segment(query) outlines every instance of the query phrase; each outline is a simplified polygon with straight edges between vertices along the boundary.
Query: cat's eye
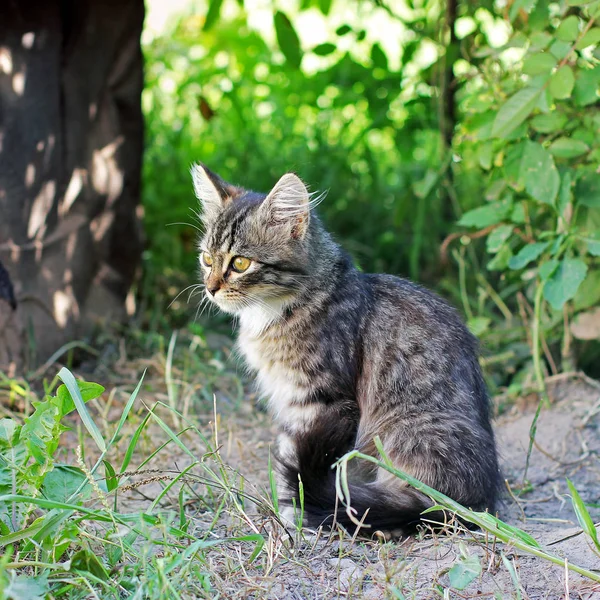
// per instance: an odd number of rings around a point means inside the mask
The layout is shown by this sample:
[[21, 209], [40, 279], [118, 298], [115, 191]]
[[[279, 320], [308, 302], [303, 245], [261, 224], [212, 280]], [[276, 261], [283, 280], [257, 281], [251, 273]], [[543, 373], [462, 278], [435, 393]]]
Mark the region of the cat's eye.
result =
[[202, 256], [202, 260], [203, 264], [207, 267], [211, 267], [213, 264], [213, 259], [209, 253], [203, 251]]
[[238, 256], [233, 259], [231, 264], [233, 269], [237, 272], [241, 273], [246, 271], [250, 266], [252, 261], [246, 257]]

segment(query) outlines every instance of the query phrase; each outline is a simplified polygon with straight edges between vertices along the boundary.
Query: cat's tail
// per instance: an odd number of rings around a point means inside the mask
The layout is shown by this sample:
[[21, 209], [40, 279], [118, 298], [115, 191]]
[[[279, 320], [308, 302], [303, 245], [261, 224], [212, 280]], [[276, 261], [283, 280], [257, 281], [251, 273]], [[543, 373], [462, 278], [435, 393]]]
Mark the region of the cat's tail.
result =
[[[362, 522], [361, 534], [372, 534], [377, 531], [391, 532], [395, 535], [405, 535], [411, 533], [421, 521], [421, 514], [433, 504], [430, 499], [413, 488], [396, 485], [390, 490], [377, 481], [361, 482], [355, 474], [352, 463], [349, 464], [348, 486], [350, 494], [351, 517], [347, 508], [338, 498], [336, 488], [336, 471], [331, 465], [349, 450], [349, 432], [334, 426], [328, 429], [326, 420], [313, 430], [294, 439], [294, 457], [278, 457], [279, 471], [284, 480], [289, 496], [295, 500], [297, 516], [303, 508], [303, 525], [308, 527], [331, 526], [336, 523], [353, 532], [357, 527], [357, 522]], [[436, 521], [437, 514], [428, 514], [424, 517]]]

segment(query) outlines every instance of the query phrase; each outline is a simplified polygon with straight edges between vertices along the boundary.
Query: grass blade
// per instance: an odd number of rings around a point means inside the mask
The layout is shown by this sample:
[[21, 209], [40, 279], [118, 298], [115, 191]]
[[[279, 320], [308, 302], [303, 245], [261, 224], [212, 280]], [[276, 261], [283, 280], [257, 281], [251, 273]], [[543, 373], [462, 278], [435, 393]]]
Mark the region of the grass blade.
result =
[[94, 422], [84, 402], [78, 387], [76, 379], [73, 375], [67, 368], [63, 367], [59, 372], [58, 376], [66, 386], [81, 418], [84, 425], [96, 443], [98, 447], [102, 452], [106, 452], [106, 444], [98, 428]]
[[583, 530], [592, 540], [597, 551], [600, 552], [600, 540], [599, 542], [597, 531], [589, 512], [578, 492], [571, 481], [567, 478], [567, 484], [569, 488], [571, 495], [572, 504], [579, 523]]

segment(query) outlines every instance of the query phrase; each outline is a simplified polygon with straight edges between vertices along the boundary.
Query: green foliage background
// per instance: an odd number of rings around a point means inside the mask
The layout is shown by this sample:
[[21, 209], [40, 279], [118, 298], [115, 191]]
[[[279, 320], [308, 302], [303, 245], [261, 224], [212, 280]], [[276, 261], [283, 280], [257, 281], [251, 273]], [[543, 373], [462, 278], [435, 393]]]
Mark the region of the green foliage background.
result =
[[147, 131], [144, 197], [148, 238], [147, 266], [150, 278], [169, 269], [181, 269], [195, 278], [195, 229], [168, 223], [193, 222], [196, 204], [187, 172], [192, 161], [201, 160], [230, 181], [266, 192], [285, 171], [294, 170], [314, 189], [329, 191], [319, 210], [330, 227], [364, 270], [399, 273], [436, 288], [463, 309], [471, 329], [481, 337], [490, 381], [519, 389], [533, 377], [542, 388], [544, 375], [581, 366], [593, 372], [600, 356], [597, 340], [573, 340], [571, 323], [595, 317], [590, 311], [600, 300], [600, 185], [599, 40], [600, 2], [529, 0], [482, 2], [426, 0], [308, 0], [272, 3], [271, 9], [260, 12], [253, 2], [216, 0], [193, 6], [145, 44], [147, 88], [144, 97]]

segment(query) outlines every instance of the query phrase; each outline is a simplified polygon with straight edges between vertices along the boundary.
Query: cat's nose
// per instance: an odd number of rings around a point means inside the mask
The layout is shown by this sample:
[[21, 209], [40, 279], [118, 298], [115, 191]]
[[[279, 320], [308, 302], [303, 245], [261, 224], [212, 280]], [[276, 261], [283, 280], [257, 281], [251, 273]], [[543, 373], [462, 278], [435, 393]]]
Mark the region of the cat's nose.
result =
[[211, 284], [207, 284], [207, 288], [206, 288], [210, 295], [214, 297], [216, 293], [220, 289], [221, 285], [218, 283], [215, 283]]

